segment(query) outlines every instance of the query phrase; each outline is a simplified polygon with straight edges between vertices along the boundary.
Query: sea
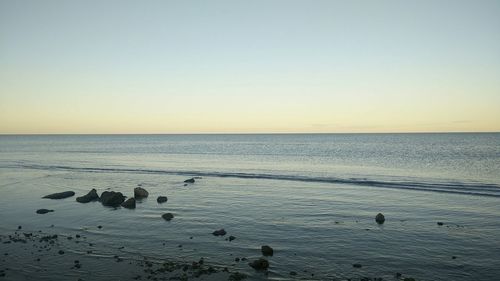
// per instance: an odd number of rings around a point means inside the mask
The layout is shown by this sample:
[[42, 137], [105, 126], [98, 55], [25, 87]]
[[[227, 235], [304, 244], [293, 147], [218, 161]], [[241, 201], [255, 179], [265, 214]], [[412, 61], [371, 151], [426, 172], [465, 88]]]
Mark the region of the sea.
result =
[[[138, 260], [191, 262], [202, 258], [208, 264], [247, 276], [246, 280], [375, 280], [402, 280], [407, 277], [416, 280], [500, 280], [500, 133], [404, 133], [398, 134], [213, 134], [161, 135], [0, 135], [0, 270], [4, 270], [4, 280], [129, 280], [138, 274], [132, 266], [111, 267], [104, 261], [116, 259], [116, 252], [128, 264]], [[93, 243], [68, 244], [67, 249], [72, 258], [61, 262], [57, 253], [23, 246], [12, 248], [14, 243], [7, 243], [8, 236], [16, 232], [58, 233], [61, 237], [83, 236]], [[136, 209], [106, 207], [97, 201], [84, 204], [75, 201], [75, 197], [83, 195], [94, 188], [100, 194], [105, 191], [118, 191], [131, 198], [138, 185], [149, 192], [149, 197], [138, 201]], [[265, 257], [270, 265], [267, 271], [254, 270], [248, 263], [262, 257], [261, 248], [264, 244], [273, 247], [274, 255]], [[77, 196], [59, 200], [41, 199], [45, 194], [73, 190]], [[83, 266], [70, 270], [74, 257], [78, 257]], [[386, 217], [383, 224], [375, 223], [375, 217], [380, 212]], [[164, 221], [160, 215], [169, 212], [175, 216], [171, 221]], [[34, 212], [41, 207], [55, 211], [42, 215]], [[211, 232], [224, 228], [227, 236], [214, 236]], [[162, 204], [156, 203], [157, 196], [168, 196], [168, 201]], [[185, 184], [184, 180], [195, 177], [195, 183]]]

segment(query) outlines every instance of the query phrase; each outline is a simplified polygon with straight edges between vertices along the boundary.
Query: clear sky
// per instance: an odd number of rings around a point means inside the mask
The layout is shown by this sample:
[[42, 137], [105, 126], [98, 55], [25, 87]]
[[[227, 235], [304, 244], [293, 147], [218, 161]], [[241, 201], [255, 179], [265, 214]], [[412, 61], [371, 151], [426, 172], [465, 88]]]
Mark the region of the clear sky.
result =
[[0, 133], [166, 133], [343, 132], [500, 131], [500, 1], [422, 0], [284, 1], [205, 1], [140, 1], [0, 0]]

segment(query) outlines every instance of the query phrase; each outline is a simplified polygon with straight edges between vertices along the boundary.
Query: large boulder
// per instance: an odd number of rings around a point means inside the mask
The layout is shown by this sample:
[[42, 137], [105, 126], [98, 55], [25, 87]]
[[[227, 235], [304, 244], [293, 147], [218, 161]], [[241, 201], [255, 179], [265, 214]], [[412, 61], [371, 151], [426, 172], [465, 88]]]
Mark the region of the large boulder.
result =
[[379, 224], [383, 224], [385, 221], [385, 217], [382, 213], [378, 213], [375, 218], [375, 221]]
[[157, 202], [160, 204], [168, 201], [168, 198], [165, 196], [160, 196], [157, 198]]
[[121, 192], [107, 191], [106, 191], [101, 194], [100, 199], [102, 204], [106, 206], [116, 207], [120, 206], [120, 204], [124, 202], [125, 198]]
[[43, 197], [43, 198], [52, 199], [62, 199], [70, 197], [75, 195], [75, 192], [71, 191], [65, 191], [63, 192], [50, 194]]
[[130, 209], [135, 209], [136, 207], [136, 202], [135, 198], [130, 198], [128, 199], [120, 205], [122, 206], [122, 207]]
[[136, 187], [135, 189], [134, 187], [134, 197], [137, 199], [144, 198], [148, 197], [149, 193], [144, 188], [140, 187]]
[[273, 256], [273, 248], [269, 247], [271, 246], [263, 245], [265, 246], [261, 246], [261, 251], [264, 256]]
[[262, 258], [257, 259], [259, 260], [255, 260], [252, 262], [248, 264], [253, 268], [257, 270], [267, 270], [269, 266], [269, 263], [266, 259]]
[[81, 196], [76, 198], [76, 201], [80, 203], [87, 203], [91, 201], [99, 199], [99, 197], [97, 193], [96, 189], [93, 189], [86, 194], [87, 195]]

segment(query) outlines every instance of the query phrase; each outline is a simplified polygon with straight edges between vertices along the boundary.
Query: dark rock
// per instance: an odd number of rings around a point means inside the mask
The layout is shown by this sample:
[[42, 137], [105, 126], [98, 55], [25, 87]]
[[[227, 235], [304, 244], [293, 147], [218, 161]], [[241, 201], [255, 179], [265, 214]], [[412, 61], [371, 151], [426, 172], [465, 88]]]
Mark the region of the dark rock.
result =
[[262, 258], [257, 259], [259, 260], [255, 260], [252, 262], [248, 264], [253, 268], [257, 270], [267, 270], [269, 266], [269, 263], [266, 259]]
[[375, 221], [379, 224], [383, 224], [385, 221], [385, 217], [382, 213], [378, 213], [375, 218]]
[[413, 278], [404, 278], [403, 281], [417, 281]]
[[97, 227], [100, 229], [102, 229], [102, 226], [100, 225]]
[[97, 193], [96, 189], [93, 189], [86, 194], [87, 195], [81, 196], [76, 198], [76, 201], [80, 203], [87, 203], [91, 201], [99, 199], [99, 197]]
[[149, 193], [144, 188], [140, 187], [136, 187], [135, 189], [134, 187], [134, 197], [137, 199], [144, 198], [148, 197]]
[[228, 241], [230, 241], [230, 242], [236, 239], [236, 237], [231, 235], [230, 237], [229, 235]]
[[442, 222], [437, 222], [437, 225], [442, 226], [445, 224]]
[[166, 213], [162, 215], [162, 218], [167, 221], [169, 221], [173, 219], [174, 217], [175, 216], [171, 213]]
[[223, 229], [219, 229], [221, 230], [217, 230], [212, 233], [214, 236], [222, 236], [226, 235], [227, 232]]
[[130, 209], [135, 209], [136, 207], [136, 202], [135, 198], [130, 198], [128, 199], [120, 205], [122, 206], [122, 207]]
[[184, 183], [195, 183], [195, 179], [193, 178], [192, 178], [185, 180]]
[[63, 250], [59, 250], [58, 252], [61, 256], [62, 254], [63, 256], [64, 252]]
[[55, 193], [44, 196], [43, 198], [52, 199], [62, 199], [70, 197], [75, 195], [75, 192], [71, 191], [64, 191], [66, 192]]
[[293, 271], [292, 270], [289, 274], [293, 276], [296, 276], [297, 274], [297, 272]]
[[265, 245], [261, 247], [261, 251], [264, 256], [273, 256], [273, 248], [272, 248], [269, 246]]
[[54, 210], [44, 209], [39, 209], [35, 212], [38, 214], [45, 214], [50, 212], [54, 212]]
[[354, 266], [352, 267], [356, 268], [360, 268], [363, 266], [361, 264], [357, 263], [352, 265]]
[[160, 203], [160, 204], [168, 201], [168, 198], [165, 196], [160, 196], [157, 198], [157, 202]]
[[124, 202], [125, 198], [121, 192], [107, 191], [106, 191], [102, 193], [100, 199], [102, 204], [106, 206], [116, 207], [120, 206], [120, 204]]

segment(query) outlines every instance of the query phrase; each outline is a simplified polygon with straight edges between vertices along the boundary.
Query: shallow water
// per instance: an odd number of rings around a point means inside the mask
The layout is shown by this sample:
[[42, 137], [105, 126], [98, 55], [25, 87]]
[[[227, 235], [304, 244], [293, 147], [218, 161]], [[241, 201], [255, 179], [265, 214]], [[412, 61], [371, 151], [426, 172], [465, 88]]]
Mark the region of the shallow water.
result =
[[[146, 256], [153, 260], [174, 259], [189, 261], [203, 258], [210, 263], [248, 274], [252, 280], [344, 280], [348, 278], [379, 277], [394, 281], [396, 272], [421, 280], [494, 280], [499, 276], [500, 248], [500, 134], [383, 134], [379, 135], [254, 135], [96, 136], [0, 136], [0, 221], [0, 231], [6, 233], [22, 225], [24, 230], [39, 230], [67, 235], [79, 233], [98, 243], [101, 257], [119, 250], [121, 256], [130, 259]], [[22, 252], [10, 252], [9, 259], [20, 262], [10, 270], [27, 279], [63, 280], [91, 272], [93, 280], [106, 280], [110, 275], [128, 277], [127, 271], [117, 267], [112, 271], [96, 257], [87, 257], [86, 265], [77, 274], [73, 271], [61, 272], [57, 266], [44, 265], [43, 275]], [[109, 189], [131, 196], [138, 184], [150, 191], [150, 197], [139, 202], [135, 210], [106, 208], [97, 202], [79, 204], [72, 198], [57, 200], [40, 199], [45, 194], [72, 189], [80, 196], [95, 187], [99, 193]], [[255, 271], [244, 262], [234, 262], [235, 257], [260, 258], [260, 245], [271, 245], [275, 252], [268, 275]], [[237, 239], [231, 242], [210, 233], [222, 227]], [[184, 186], [183, 180], [192, 175], [203, 176], [195, 184]], [[385, 214], [386, 222], [379, 227], [373, 218], [379, 211]], [[38, 216], [34, 211], [40, 208], [55, 209], [53, 213]], [[176, 217], [169, 223], [159, 217], [166, 212], [172, 212]], [[160, 205], [155, 201], [158, 195], [168, 195], [168, 202]], [[353, 268], [354, 263], [362, 264], [362, 268]], [[291, 276], [289, 271], [297, 271], [297, 276]], [[75, 255], [86, 255], [75, 250]]]

